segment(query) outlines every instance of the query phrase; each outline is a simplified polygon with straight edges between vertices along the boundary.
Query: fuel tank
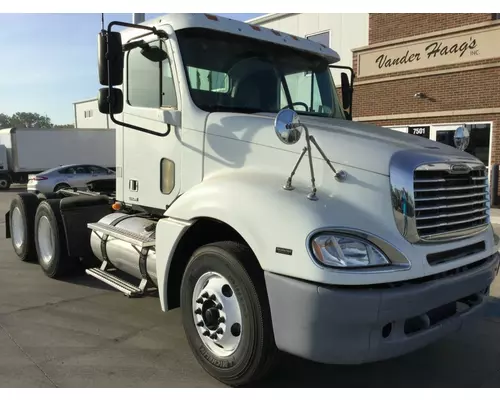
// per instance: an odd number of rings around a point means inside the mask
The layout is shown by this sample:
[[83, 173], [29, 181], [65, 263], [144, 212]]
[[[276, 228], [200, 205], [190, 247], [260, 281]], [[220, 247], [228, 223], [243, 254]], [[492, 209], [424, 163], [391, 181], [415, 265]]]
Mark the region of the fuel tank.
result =
[[[90, 242], [92, 250], [95, 255], [100, 261], [104, 261], [103, 248], [107, 255], [108, 263], [120, 270], [139, 279], [142, 279], [139, 265], [141, 256], [141, 249], [136, 246], [117, 238], [109, 237], [102, 241], [103, 234], [92, 231]], [[155, 239], [155, 228], [156, 222], [148, 219], [132, 215], [117, 212], [105, 216], [97, 222], [120, 228], [152, 239]], [[156, 261], [156, 255], [155, 246], [147, 248], [146, 263], [146, 270], [153, 283], [157, 286]]]

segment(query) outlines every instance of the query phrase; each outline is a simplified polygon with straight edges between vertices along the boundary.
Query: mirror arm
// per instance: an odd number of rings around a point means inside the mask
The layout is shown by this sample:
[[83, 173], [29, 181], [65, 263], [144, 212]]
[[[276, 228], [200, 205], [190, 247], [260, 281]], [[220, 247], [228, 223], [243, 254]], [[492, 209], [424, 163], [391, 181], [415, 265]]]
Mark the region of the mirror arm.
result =
[[312, 160], [311, 143], [314, 145], [321, 155], [324, 160], [333, 172], [336, 179], [340, 182], [345, 181], [347, 175], [344, 170], [337, 171], [334, 167], [317, 142], [314, 136], [310, 135], [307, 126], [304, 124], [299, 122], [297, 123], [290, 123], [285, 125], [286, 129], [290, 129], [303, 128], [305, 132], [306, 144], [301, 153], [294, 167], [283, 188], [286, 190], [293, 190], [292, 179], [306, 152], [308, 153], [308, 157], [311, 179], [311, 191], [307, 196], [309, 200], [315, 201], [318, 199], [316, 194], [317, 190], [315, 183], [315, 177], [313, 164]]
[[[152, 135], [157, 136], [163, 137], [169, 134], [171, 129], [171, 125], [167, 124], [167, 132], [157, 132], [144, 128], [125, 123], [117, 120], [114, 116], [112, 108], [114, 97], [111, 82], [108, 78], [109, 82], [108, 87], [109, 93], [108, 98], [109, 112], [110, 118], [115, 124], [132, 129], [138, 130]], [[115, 21], [109, 23], [108, 28], [108, 32], [111, 32], [111, 28], [115, 25], [135, 28], [142, 29], [150, 31], [158, 36], [168, 38], [168, 35], [163, 31], [158, 31], [155, 27], [151, 27]], [[109, 77], [111, 73], [111, 69], [109, 60], [107, 60], [107, 64], [108, 76]], [[109, 41], [107, 41], [107, 51], [109, 54]]]
[[[156, 136], [163, 137], [167, 136], [170, 132], [171, 128], [171, 124], [167, 124], [167, 128], [166, 132], [157, 132], [144, 128], [143, 128], [126, 123], [116, 120], [111, 110], [111, 104], [112, 98], [107, 101], [110, 101], [110, 117], [113, 122], [118, 125], [132, 129], [137, 130]], [[112, 97], [112, 92], [110, 92], [110, 97]]]

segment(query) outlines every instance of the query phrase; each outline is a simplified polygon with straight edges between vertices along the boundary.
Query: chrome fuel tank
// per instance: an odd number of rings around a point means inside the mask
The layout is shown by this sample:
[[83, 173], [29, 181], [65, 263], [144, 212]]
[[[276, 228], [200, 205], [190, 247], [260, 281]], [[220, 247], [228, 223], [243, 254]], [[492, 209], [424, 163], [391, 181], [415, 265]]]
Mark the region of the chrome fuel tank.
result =
[[[103, 242], [101, 233], [97, 233], [93, 231], [91, 234], [90, 244], [93, 252], [100, 261], [104, 261], [103, 247], [108, 259], [108, 262], [118, 269], [139, 279], [142, 279], [139, 264], [141, 256], [141, 249], [127, 242], [117, 238], [109, 237]], [[117, 212], [107, 215], [97, 222], [113, 226], [154, 239], [155, 237], [155, 229], [145, 230], [156, 222], [140, 217]], [[156, 254], [155, 247], [149, 247], [146, 258], [146, 270], [149, 276], [156, 286], [157, 283], [156, 266]]]

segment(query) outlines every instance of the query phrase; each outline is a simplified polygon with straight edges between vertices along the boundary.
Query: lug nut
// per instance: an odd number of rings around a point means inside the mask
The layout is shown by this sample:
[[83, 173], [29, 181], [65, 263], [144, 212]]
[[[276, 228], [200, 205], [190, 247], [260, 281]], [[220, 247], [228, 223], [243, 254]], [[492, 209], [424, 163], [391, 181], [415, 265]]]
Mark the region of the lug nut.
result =
[[205, 301], [201, 298], [198, 298], [196, 301], [197, 303], [201, 304]]
[[214, 333], [209, 337], [214, 340], [218, 338], [217, 334], [215, 333]]
[[201, 297], [206, 298], [210, 297], [209, 296], [207, 292], [204, 292], [201, 296]]
[[200, 315], [202, 312], [203, 311], [199, 308], [195, 310], [195, 314], [196, 314]]
[[205, 330], [203, 333], [204, 336], [209, 336], [210, 335], [210, 331], [209, 330]]
[[204, 322], [202, 321], [201, 321], [197, 323], [197, 326], [202, 327], [204, 326]]
[[216, 296], [213, 294], [209, 296], [209, 299], [213, 301], [217, 300], [216, 299]]
[[225, 323], [225, 318], [221, 316], [220, 318], [219, 316], [218, 322], [221, 323]]
[[216, 307], [218, 310], [222, 310], [223, 307], [221, 303], [218, 303], [216, 306]]
[[223, 334], [223, 329], [219, 327], [216, 331], [217, 334]]

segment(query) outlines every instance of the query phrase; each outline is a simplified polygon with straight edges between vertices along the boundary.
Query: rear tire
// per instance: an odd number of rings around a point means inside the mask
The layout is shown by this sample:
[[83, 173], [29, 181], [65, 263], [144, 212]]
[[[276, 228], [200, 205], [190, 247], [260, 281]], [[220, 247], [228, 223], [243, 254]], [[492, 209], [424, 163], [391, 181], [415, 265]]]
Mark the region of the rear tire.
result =
[[248, 247], [234, 242], [220, 242], [198, 248], [186, 267], [181, 286], [181, 304], [183, 324], [190, 347], [200, 365], [212, 376], [223, 383], [233, 386], [239, 386], [257, 382], [269, 373], [277, 358], [278, 352], [275, 343], [269, 306], [262, 271], [254, 255]]
[[69, 189], [71, 188], [70, 185], [63, 183], [59, 184], [58, 184], [55, 186], [53, 191], [56, 192], [61, 189]]
[[0, 176], [0, 190], [7, 190], [9, 189], [11, 185], [11, 181], [9, 177], [5, 175], [1, 175], [3, 176]]
[[31, 193], [20, 193], [11, 201], [9, 217], [11, 238], [12, 245], [18, 257], [23, 261], [36, 261], [36, 249], [34, 241], [34, 224], [35, 216], [39, 200], [35, 194]]
[[62, 198], [58, 193], [52, 192], [45, 192], [37, 194], [37, 198], [38, 197], [40, 201], [50, 199], [58, 199]]
[[68, 275], [77, 270], [76, 265], [76, 260], [68, 256], [65, 233], [61, 215], [59, 208], [60, 199], [49, 199], [41, 202], [38, 207], [35, 217], [35, 225], [34, 229], [35, 237], [35, 244], [38, 256], [38, 261], [45, 275], [51, 278], [57, 279]]

